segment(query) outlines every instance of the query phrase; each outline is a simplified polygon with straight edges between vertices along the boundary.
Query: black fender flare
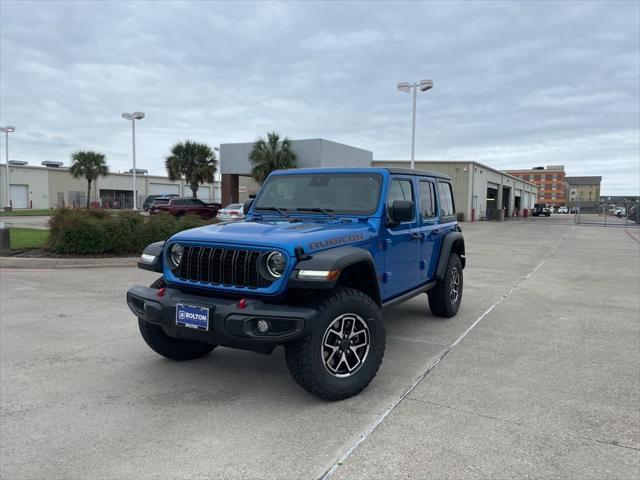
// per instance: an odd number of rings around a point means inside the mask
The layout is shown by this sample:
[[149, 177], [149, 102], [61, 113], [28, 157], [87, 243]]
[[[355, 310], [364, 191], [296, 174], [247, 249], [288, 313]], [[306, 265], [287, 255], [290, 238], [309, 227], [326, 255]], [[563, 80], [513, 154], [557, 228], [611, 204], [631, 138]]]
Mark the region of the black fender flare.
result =
[[[163, 272], [163, 250], [165, 242], [164, 241], [160, 241], [149, 244], [144, 250], [141, 258], [137, 263], [138, 268], [142, 269], [156, 272], [161, 273]], [[143, 260], [145, 255], [153, 256], [155, 258], [151, 261], [147, 261]]]
[[436, 271], [436, 280], [440, 280], [444, 278], [449, 257], [454, 244], [457, 242], [461, 242], [461, 250], [460, 257], [461, 255], [462, 268], [464, 269], [466, 265], [464, 238], [461, 232], [457, 231], [450, 232], [443, 237], [440, 250]]
[[299, 261], [290, 275], [288, 283], [288, 288], [301, 289], [330, 289], [334, 287], [339, 280], [339, 276], [333, 280], [312, 280], [300, 279], [297, 275], [299, 270], [314, 270], [325, 271], [338, 270], [342, 273], [344, 269], [350, 266], [358, 264], [363, 264], [368, 271], [369, 281], [372, 282], [375, 297], [374, 300], [380, 305], [380, 293], [374, 261], [370, 252], [364, 249], [352, 246], [343, 246], [315, 253], [311, 257]]

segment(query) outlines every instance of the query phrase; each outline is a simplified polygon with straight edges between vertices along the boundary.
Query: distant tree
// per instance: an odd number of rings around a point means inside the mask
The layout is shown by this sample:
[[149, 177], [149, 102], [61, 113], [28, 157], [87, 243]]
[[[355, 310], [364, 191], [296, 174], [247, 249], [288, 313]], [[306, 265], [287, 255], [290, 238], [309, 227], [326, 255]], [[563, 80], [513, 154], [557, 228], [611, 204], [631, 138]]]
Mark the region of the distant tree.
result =
[[214, 175], [216, 171], [216, 155], [212, 148], [204, 144], [189, 141], [185, 141], [177, 144], [172, 147], [169, 156], [165, 159], [165, 164], [170, 180], [175, 181], [183, 178], [189, 184], [193, 198], [197, 198], [197, 192], [199, 185], [206, 182], [211, 183], [214, 181]]
[[281, 140], [279, 135], [275, 132], [269, 132], [266, 140], [260, 137], [253, 146], [249, 156], [252, 166], [251, 176], [259, 183], [263, 183], [270, 173], [275, 170], [295, 168], [297, 160], [296, 154], [292, 149], [291, 140], [285, 137]]
[[107, 176], [109, 171], [104, 154], [92, 151], [76, 151], [71, 155], [72, 164], [70, 168], [70, 172], [74, 178], [85, 178], [88, 183], [86, 208], [89, 208], [90, 204], [91, 185], [93, 181], [102, 176]]

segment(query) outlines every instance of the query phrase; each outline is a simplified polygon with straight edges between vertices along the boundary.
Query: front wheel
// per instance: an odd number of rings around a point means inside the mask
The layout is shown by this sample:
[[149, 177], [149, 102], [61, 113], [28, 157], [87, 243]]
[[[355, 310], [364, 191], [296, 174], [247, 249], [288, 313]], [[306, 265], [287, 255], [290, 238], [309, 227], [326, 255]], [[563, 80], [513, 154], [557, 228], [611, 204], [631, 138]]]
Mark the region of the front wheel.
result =
[[452, 253], [449, 257], [444, 277], [437, 284], [433, 289], [428, 292], [428, 296], [429, 306], [433, 314], [440, 317], [450, 318], [457, 314], [461, 302], [463, 286], [463, 273], [461, 260], [458, 254]]
[[375, 376], [382, 362], [385, 348], [386, 336], [380, 308], [370, 297], [360, 291], [349, 288], [338, 287], [329, 294], [318, 299], [310, 306], [318, 310], [317, 325], [313, 333], [295, 342], [286, 345], [285, 357], [289, 371], [298, 384], [311, 393], [325, 400], [342, 400], [357, 394], [367, 387]]

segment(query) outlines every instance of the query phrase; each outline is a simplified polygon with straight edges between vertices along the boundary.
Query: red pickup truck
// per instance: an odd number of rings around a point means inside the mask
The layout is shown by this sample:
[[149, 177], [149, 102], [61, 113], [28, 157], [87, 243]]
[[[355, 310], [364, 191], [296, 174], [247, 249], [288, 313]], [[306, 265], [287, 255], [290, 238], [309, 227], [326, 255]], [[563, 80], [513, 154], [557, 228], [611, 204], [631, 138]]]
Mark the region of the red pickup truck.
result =
[[208, 204], [197, 198], [185, 197], [181, 197], [177, 198], [172, 198], [166, 203], [152, 203], [150, 210], [150, 214], [165, 212], [180, 217], [187, 214], [192, 214], [197, 215], [204, 219], [215, 217], [220, 207], [220, 204]]

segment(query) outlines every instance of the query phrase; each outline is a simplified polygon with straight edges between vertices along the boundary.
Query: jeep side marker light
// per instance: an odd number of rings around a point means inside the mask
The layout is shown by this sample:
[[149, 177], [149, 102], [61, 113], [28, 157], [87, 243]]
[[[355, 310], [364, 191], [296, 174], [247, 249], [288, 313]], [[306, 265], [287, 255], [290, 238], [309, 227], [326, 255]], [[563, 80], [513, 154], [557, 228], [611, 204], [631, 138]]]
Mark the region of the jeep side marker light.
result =
[[340, 271], [338, 270], [323, 271], [317, 270], [298, 270], [298, 278], [306, 280], [324, 280], [331, 281], [336, 279], [339, 275]]
[[151, 264], [152, 263], [155, 261], [156, 256], [148, 254], [144, 254], [144, 252], [141, 256], [141, 260], [142, 262]]

